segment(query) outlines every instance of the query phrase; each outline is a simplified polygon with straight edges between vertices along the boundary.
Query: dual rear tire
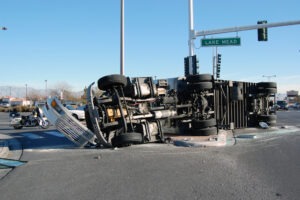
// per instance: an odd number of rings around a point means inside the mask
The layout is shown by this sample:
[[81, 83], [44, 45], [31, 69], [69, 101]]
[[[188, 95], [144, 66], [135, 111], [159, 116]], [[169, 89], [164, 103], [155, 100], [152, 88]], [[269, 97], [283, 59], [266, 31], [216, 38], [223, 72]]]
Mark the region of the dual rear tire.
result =
[[204, 136], [208, 136], [217, 134], [217, 129], [216, 125], [217, 125], [215, 117], [210, 119], [205, 120], [193, 119], [192, 121], [192, 125], [191, 134], [193, 135]]

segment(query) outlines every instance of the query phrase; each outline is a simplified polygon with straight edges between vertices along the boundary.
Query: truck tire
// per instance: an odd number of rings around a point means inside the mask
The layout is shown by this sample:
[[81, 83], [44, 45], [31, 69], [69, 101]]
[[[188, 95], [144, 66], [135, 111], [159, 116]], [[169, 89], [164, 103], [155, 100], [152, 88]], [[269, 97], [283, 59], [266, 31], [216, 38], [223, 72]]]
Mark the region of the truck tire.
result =
[[90, 118], [90, 115], [87, 109], [85, 109], [85, 119], [88, 130], [89, 129], [93, 132], [94, 132], [94, 128], [92, 122]]
[[190, 75], [186, 77], [186, 81], [190, 83], [206, 82], [212, 82], [213, 78], [211, 74], [198, 74], [196, 75]]
[[214, 118], [206, 120], [193, 119], [192, 122], [192, 128], [199, 129], [209, 127], [216, 126], [217, 122], [216, 124], [216, 119]]
[[127, 78], [125, 76], [117, 74], [113, 74], [113, 75], [104, 76], [98, 80], [98, 88], [101, 90], [105, 90], [113, 88], [114, 86], [118, 86], [125, 87], [127, 84]]
[[257, 83], [257, 88], [277, 88], [277, 83], [275, 82], [261, 82]]
[[189, 91], [195, 91], [199, 92], [197, 91], [209, 90], [213, 88], [213, 86], [212, 82], [200, 82], [196, 83], [188, 84], [187, 87]]
[[142, 135], [141, 133], [131, 132], [129, 133], [124, 133], [117, 136], [112, 139], [112, 145], [116, 147], [125, 146], [127, 146], [133, 144], [138, 144], [142, 143], [143, 139]]
[[262, 121], [268, 123], [266, 122], [277, 120], [277, 115], [259, 115], [258, 118], [259, 121]]
[[260, 91], [263, 93], [268, 94], [272, 94], [277, 93], [277, 88], [265, 88]]
[[191, 131], [192, 135], [199, 136], [205, 136], [216, 135], [217, 133], [217, 127], [207, 127], [209, 128], [197, 129], [192, 128]]

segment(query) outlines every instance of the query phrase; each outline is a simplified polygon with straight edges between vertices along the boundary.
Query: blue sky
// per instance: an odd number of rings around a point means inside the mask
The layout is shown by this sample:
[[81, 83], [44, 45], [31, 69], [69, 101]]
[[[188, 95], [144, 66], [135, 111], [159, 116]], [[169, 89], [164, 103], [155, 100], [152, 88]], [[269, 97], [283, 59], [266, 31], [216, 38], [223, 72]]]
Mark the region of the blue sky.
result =
[[[26, 86], [41, 89], [45, 88], [45, 79], [49, 88], [53, 88], [59, 83], [66, 83], [72, 86], [72, 91], [79, 91], [101, 77], [110, 74], [116, 74], [120, 72], [119, 50], [120, 6], [120, 0], [0, 0], [0, 26], [8, 27], [8, 31], [0, 31], [0, 66], [1, 71], [0, 86]], [[137, 76], [155, 76], [159, 78], [167, 78], [180, 76], [184, 74], [183, 60], [188, 54], [188, 0], [125, 0], [125, 75], [132, 77]], [[268, 42], [257, 42], [257, 30], [209, 36], [206, 38], [233, 37], [237, 35], [241, 38], [242, 45], [238, 47], [219, 47], [217, 52], [222, 53], [221, 79], [247, 81], [251, 82], [268, 81], [262, 76], [277, 75], [270, 80], [278, 82], [279, 93], [288, 90], [300, 90], [300, 25], [286, 27], [272, 28], [268, 30]], [[194, 0], [195, 30], [199, 31], [249, 25], [254, 25], [259, 20], [266, 20], [270, 23], [287, 21], [300, 20], [300, 0], [281, 0], [269, 1], [253, 0], [249, 1], [233, 0], [222, 1]], [[200, 37], [195, 41], [196, 51], [200, 65], [200, 73], [212, 73], [212, 56], [213, 48], [207, 47], [200, 47]]]

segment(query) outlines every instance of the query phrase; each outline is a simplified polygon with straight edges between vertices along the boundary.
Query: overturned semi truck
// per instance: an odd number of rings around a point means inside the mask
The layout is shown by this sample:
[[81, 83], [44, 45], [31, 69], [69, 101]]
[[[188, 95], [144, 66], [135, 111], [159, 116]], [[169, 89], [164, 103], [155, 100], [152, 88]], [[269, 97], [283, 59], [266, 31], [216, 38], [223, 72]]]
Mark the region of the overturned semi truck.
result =
[[198, 74], [175, 78], [154, 80], [150, 77], [136, 77], [132, 78], [117, 74], [101, 77], [96, 84], [103, 93], [99, 96], [95, 96], [93, 90], [94, 82], [87, 88], [87, 105], [85, 110], [86, 120], [86, 125], [84, 125], [71, 116], [56, 97], [48, 99], [44, 111], [46, 116], [57, 129], [78, 146], [85, 146], [89, 144], [105, 147], [118, 147], [153, 142], [165, 142], [165, 133], [174, 132], [172, 134], [205, 136], [218, 134], [219, 129], [237, 129], [258, 126], [259, 122], [264, 122], [271, 126], [276, 126], [276, 112], [272, 109], [277, 87], [276, 82], [263, 82], [255, 83], [221, 80], [216, 80], [211, 74]]

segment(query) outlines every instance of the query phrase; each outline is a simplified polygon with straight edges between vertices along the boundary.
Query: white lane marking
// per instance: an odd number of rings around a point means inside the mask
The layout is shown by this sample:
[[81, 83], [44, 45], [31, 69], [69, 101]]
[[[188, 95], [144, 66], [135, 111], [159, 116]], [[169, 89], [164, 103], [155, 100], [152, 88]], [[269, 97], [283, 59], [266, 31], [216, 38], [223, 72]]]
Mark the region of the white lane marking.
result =
[[43, 132], [45, 133], [53, 136], [60, 137], [66, 137], [64, 135], [57, 131], [46, 131], [48, 132]]
[[[69, 145], [56, 145], [58, 146], [52, 145], [54, 146], [47, 146], [37, 149], [24, 149], [25, 152], [59, 152], [66, 151], [71, 150], [69, 151], [74, 151], [73, 147], [75, 146]], [[73, 149], [70, 149], [71, 148]]]
[[23, 133], [22, 135], [31, 139], [40, 139], [44, 137], [41, 136], [36, 134], [30, 133]]

